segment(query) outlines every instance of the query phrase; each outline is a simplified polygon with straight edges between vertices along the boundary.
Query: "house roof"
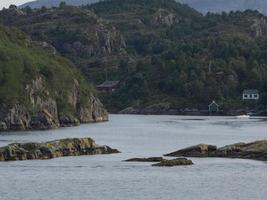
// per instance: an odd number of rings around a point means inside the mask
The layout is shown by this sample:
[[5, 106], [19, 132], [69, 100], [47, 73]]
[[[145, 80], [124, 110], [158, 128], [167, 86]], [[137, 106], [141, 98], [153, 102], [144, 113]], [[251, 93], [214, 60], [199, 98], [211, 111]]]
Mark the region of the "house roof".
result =
[[114, 87], [118, 85], [120, 81], [106, 81], [101, 84], [96, 86], [98, 87], [96, 88], [110, 88]]
[[256, 89], [245, 89], [243, 92], [243, 94], [257, 94], [260, 92]]
[[210, 104], [209, 103], [209, 107], [214, 105], [218, 107], [220, 106], [214, 101]]

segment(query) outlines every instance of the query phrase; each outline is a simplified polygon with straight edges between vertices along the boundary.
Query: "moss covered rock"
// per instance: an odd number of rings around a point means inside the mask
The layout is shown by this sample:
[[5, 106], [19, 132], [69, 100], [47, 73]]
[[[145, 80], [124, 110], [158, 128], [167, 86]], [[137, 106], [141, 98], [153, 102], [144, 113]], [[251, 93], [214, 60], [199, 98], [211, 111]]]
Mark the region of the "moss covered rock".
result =
[[152, 165], [152, 166], [165, 167], [181, 166], [186, 165], [193, 165], [193, 164], [192, 160], [185, 158], [175, 158], [177, 159], [167, 160], [165, 159], [158, 163]]
[[119, 153], [118, 149], [113, 149], [108, 146], [101, 146], [97, 145], [93, 139], [89, 138], [80, 138], [82, 139], [74, 138], [67, 138], [69, 139], [64, 139], [47, 142], [41, 143], [16, 143], [0, 148], [0, 161], [9, 161], [22, 160], [45, 159], [50, 159], [58, 157], [69, 156], [91, 155], [102, 154], [106, 154]]
[[267, 161], [267, 140], [260, 140], [262, 141], [257, 141], [249, 143], [239, 143], [223, 146], [225, 147], [217, 148], [218, 147], [212, 145], [202, 144], [190, 147], [173, 152], [165, 155], [166, 156], [172, 156], [177, 157], [181, 156], [196, 157], [219, 157], [234, 158], [251, 159], [258, 160]]

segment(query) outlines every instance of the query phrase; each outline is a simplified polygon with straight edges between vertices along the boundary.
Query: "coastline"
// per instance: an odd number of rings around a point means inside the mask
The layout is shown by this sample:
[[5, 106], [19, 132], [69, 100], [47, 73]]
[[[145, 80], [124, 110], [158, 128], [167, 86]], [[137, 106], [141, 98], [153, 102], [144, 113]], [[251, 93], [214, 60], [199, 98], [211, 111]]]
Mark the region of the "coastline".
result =
[[218, 112], [214, 113], [211, 113], [207, 110], [193, 108], [177, 109], [159, 109], [141, 108], [137, 108], [129, 107], [117, 113], [111, 113], [114, 114], [130, 114], [149, 115], [172, 115], [201, 116], [235, 116], [249, 113], [250, 116], [267, 116], [267, 109], [244, 109], [228, 110], [226, 111], [222, 110]]

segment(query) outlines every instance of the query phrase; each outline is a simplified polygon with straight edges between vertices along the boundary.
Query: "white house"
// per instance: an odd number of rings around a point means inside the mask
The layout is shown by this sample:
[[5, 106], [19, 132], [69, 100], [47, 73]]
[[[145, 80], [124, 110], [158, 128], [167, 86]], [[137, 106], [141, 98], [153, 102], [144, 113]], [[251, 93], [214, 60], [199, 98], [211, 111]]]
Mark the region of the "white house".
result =
[[260, 98], [258, 90], [254, 89], [248, 89], [243, 91], [242, 99], [245, 100], [259, 100], [259, 96]]

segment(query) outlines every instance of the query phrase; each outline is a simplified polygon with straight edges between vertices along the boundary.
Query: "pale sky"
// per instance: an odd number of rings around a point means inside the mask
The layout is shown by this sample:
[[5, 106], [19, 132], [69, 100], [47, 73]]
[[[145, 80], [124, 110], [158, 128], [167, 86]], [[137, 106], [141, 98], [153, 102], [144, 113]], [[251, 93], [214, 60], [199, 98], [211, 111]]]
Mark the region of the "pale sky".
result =
[[0, 0], [0, 9], [4, 8], [2, 7], [7, 7], [5, 8], [9, 7], [10, 4], [20, 5], [26, 2], [32, 1], [34, 0]]

